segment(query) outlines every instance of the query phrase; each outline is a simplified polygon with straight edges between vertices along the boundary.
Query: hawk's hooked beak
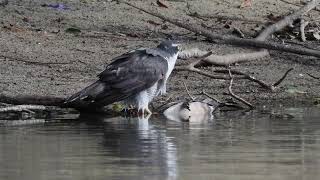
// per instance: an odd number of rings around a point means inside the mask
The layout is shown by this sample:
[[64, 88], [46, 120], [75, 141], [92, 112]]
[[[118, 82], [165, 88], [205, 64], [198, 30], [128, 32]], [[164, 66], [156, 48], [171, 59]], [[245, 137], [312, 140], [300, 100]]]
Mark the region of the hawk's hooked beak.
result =
[[176, 43], [172, 44], [173, 47], [177, 47], [180, 52], [181, 50], [181, 43]]

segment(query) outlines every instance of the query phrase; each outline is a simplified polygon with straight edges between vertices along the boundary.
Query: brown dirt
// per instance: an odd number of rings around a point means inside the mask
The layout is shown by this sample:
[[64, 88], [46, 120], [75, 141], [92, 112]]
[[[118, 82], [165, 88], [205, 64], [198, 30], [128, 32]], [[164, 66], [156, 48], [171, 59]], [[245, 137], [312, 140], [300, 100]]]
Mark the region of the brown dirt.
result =
[[[0, 68], [0, 93], [12, 95], [23, 95], [27, 94], [36, 95], [67, 96], [79, 90], [95, 80], [97, 75], [112, 58], [130, 50], [142, 47], [152, 47], [162, 40], [168, 38], [173, 37], [185, 40], [185, 46], [212, 50], [215, 54], [224, 54], [251, 51], [249, 49], [211, 43], [204, 40], [204, 38], [131, 8], [126, 5], [117, 3], [113, 1], [85, 0], [75, 1], [58, 1], [71, 8], [67, 10], [57, 10], [43, 5], [48, 4], [45, 0], [32, 1], [22, 1], [14, 0], [4, 7], [0, 7]], [[281, 102], [285, 104], [298, 103], [312, 103], [312, 99], [320, 96], [320, 80], [312, 78], [305, 73], [309, 73], [319, 77], [320, 61], [316, 58], [271, 51], [271, 57], [262, 60], [236, 65], [231, 67], [251, 74], [258, 78], [268, 82], [275, 82], [288, 69], [293, 66], [294, 70], [275, 92], [268, 92], [257, 85], [245, 80], [236, 80], [234, 86], [234, 92], [247, 99], [254, 104], [267, 105]], [[200, 25], [203, 24], [215, 32], [221, 34], [231, 34], [231, 30], [224, 27], [225, 22], [212, 19], [207, 21], [191, 18], [185, 14], [192, 12], [197, 12], [201, 14], [216, 14], [266, 20], [269, 13], [275, 16], [287, 14], [297, 9], [297, 6], [287, 4], [277, 0], [254, 0], [252, 7], [238, 8], [242, 1], [227, 0], [222, 2], [218, 0], [201, 0], [194, 1], [172, 0], [167, 2], [169, 9], [158, 7], [154, 0], [136, 1], [137, 6], [157, 9], [164, 14]], [[187, 97], [182, 81], [187, 83], [192, 94], [196, 94], [204, 90], [220, 99], [226, 99], [230, 98], [227, 94], [228, 81], [220, 80], [213, 80], [193, 73], [181, 72], [174, 72], [168, 84], [169, 88], [167, 97], [158, 98], [163, 100], [169, 96], [175, 99], [183, 99]], [[256, 33], [253, 29], [257, 24], [232, 21], [232, 24], [241, 28], [248, 38]], [[77, 35], [64, 31], [72, 26], [82, 31]], [[319, 42], [307, 42], [306, 45], [318, 49]], [[42, 62], [52, 64], [43, 64], [27, 63], [22, 61]], [[311, 17], [318, 17], [320, 13], [315, 11], [311, 13]], [[292, 1], [298, 4], [300, 0]]]

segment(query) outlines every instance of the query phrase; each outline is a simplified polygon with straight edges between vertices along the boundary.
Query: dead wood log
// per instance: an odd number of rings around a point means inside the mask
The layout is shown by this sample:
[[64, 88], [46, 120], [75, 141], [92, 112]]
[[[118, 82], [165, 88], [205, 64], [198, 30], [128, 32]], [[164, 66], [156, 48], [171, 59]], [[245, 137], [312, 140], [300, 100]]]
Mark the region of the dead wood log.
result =
[[[65, 98], [61, 97], [49, 96], [27, 95], [20, 95], [14, 96], [12, 95], [0, 94], [0, 102], [3, 103], [13, 105], [28, 105], [33, 106], [31, 105], [48, 106], [53, 106], [63, 108], [72, 108], [77, 110], [81, 112], [89, 112], [108, 114], [118, 114], [120, 113], [116, 111], [109, 107], [90, 107], [86, 102], [74, 104], [70, 103], [70, 104], [64, 104]], [[9, 108], [12, 106], [6, 106]]]
[[46, 96], [41, 96], [23, 95], [19, 95], [15, 96], [3, 94], [0, 94], [0, 102], [10, 104], [17, 105], [21, 105], [25, 104], [34, 105], [53, 106], [62, 106], [64, 101], [64, 98], [60, 97]]

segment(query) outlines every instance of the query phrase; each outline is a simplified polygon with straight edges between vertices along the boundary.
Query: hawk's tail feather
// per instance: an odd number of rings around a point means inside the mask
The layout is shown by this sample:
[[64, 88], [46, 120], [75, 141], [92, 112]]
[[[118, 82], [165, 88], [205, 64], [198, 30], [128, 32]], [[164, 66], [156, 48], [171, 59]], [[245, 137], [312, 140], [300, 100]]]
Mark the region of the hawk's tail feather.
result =
[[80, 103], [86, 102], [89, 104], [94, 102], [97, 99], [95, 98], [105, 92], [106, 84], [100, 81], [97, 81], [82, 90], [74, 94], [65, 100], [65, 103], [68, 104], [73, 103], [71, 104], [82, 102]]

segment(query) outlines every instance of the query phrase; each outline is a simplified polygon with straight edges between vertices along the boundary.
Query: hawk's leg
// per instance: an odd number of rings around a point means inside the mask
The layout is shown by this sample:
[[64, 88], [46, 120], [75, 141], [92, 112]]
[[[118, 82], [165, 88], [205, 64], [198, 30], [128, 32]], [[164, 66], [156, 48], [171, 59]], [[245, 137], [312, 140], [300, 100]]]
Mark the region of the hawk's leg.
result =
[[149, 103], [152, 98], [150, 98], [148, 93], [145, 89], [145, 91], [140, 92], [136, 98], [137, 98], [138, 110], [138, 114], [139, 114], [141, 110], [142, 116], [144, 116], [146, 110], [147, 115], [148, 114], [152, 114], [152, 113], [149, 109], [148, 107]]
[[164, 81], [160, 83], [162, 84], [160, 84], [158, 93], [161, 95], [165, 95], [166, 93], [166, 80], [162, 80]]
[[148, 109], [150, 108], [146, 107], [144, 108], [138, 109], [138, 117], [140, 115], [144, 117], [145, 113], [146, 115], [150, 115], [153, 113]]

